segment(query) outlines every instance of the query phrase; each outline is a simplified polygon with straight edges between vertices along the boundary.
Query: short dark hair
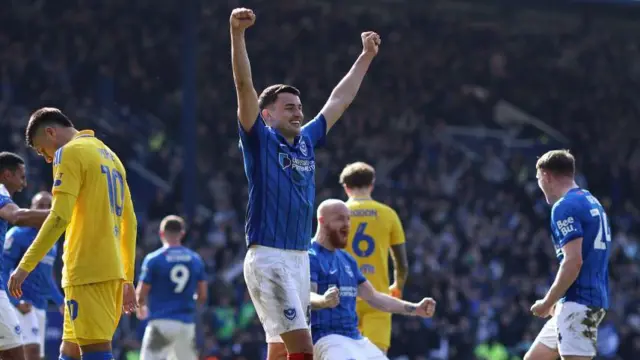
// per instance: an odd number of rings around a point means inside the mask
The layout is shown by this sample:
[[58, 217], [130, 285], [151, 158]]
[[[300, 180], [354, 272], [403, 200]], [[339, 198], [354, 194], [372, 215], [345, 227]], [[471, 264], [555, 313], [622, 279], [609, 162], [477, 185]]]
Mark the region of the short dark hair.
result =
[[26, 164], [22, 157], [14, 153], [10, 152], [0, 152], [0, 173], [6, 170], [16, 171], [20, 165]]
[[569, 176], [573, 177], [575, 174], [575, 159], [569, 150], [562, 149], [564, 150], [553, 150], [544, 154], [537, 160], [536, 169], [547, 171], [555, 175], [565, 176]]
[[342, 171], [340, 177], [340, 183], [350, 189], [355, 189], [364, 188], [373, 185], [375, 178], [375, 172], [374, 168], [370, 165], [366, 163], [362, 162], [356, 162], [347, 165]]
[[180, 233], [185, 231], [186, 225], [184, 219], [178, 216], [174, 215], [167, 216], [161, 221], [160, 228], [161, 231], [167, 233]]
[[37, 110], [31, 114], [25, 133], [26, 142], [29, 147], [33, 147], [33, 138], [38, 130], [44, 126], [51, 126], [53, 125], [63, 127], [74, 127], [74, 125], [62, 111], [56, 108], [50, 107], [44, 107]]
[[261, 110], [275, 103], [279, 94], [282, 93], [289, 93], [300, 97], [300, 91], [296, 88], [292, 86], [288, 85], [280, 84], [275, 84], [277, 85], [272, 85], [263, 90], [258, 99], [259, 109]]

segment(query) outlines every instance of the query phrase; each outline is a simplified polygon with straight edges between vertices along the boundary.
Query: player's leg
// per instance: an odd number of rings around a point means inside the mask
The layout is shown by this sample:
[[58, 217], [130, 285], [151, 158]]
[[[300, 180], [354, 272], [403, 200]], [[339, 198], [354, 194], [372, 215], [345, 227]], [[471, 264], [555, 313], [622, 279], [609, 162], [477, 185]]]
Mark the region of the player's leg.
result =
[[179, 331], [175, 338], [173, 349], [174, 359], [181, 360], [197, 360], [198, 358], [196, 343], [196, 328], [195, 324], [188, 324], [180, 323], [176, 321]]
[[331, 334], [322, 338], [315, 343], [313, 358], [315, 360], [334, 360], [343, 359], [364, 360], [368, 359], [362, 353], [358, 352], [358, 346], [354, 344], [354, 340], [340, 335]]
[[141, 360], [159, 360], [166, 359], [169, 353], [170, 348], [173, 343], [176, 336], [179, 336], [180, 330], [181, 329], [175, 328], [175, 324], [166, 320], [151, 320], [147, 325], [143, 337], [140, 356], [141, 356]]
[[309, 265], [308, 255], [304, 252], [294, 252], [262, 247], [253, 247], [248, 250], [244, 265], [244, 275], [248, 290], [265, 331], [268, 348], [268, 360], [279, 360], [283, 358], [283, 347], [280, 343], [284, 342], [288, 359], [301, 360], [312, 359], [313, 346], [307, 320], [310, 300]]
[[371, 312], [364, 313], [361, 325], [361, 333], [367, 338], [385, 354], [386, 354], [390, 346], [391, 334], [391, 326], [392, 319], [391, 314], [378, 311], [369, 311]]
[[0, 359], [17, 360], [24, 360], [24, 350], [21, 339], [21, 328], [13, 306], [10, 302], [4, 290], [0, 290]]
[[554, 315], [552, 318], [547, 321], [533, 343], [531, 347], [525, 355], [523, 360], [555, 360], [559, 358], [559, 355], [557, 347], [557, 342], [558, 338], [556, 328], [556, 320], [557, 316]]
[[358, 349], [357, 352], [362, 355], [364, 359], [369, 360], [388, 360], [386, 353], [381, 350], [378, 346], [365, 337], [360, 340], [354, 340], [354, 346], [357, 346]]
[[40, 360], [40, 350], [39, 337], [41, 329], [40, 329], [36, 313], [36, 309], [32, 308], [30, 312], [23, 314], [19, 310], [15, 309], [16, 314], [19, 320], [21, 331], [21, 339], [24, 347], [25, 359], [28, 360]]
[[597, 333], [598, 327], [605, 315], [605, 310], [598, 308], [588, 307], [584, 305], [572, 302], [564, 302], [559, 312], [557, 328], [558, 334], [558, 349], [562, 360], [586, 360], [594, 358], [597, 352]]

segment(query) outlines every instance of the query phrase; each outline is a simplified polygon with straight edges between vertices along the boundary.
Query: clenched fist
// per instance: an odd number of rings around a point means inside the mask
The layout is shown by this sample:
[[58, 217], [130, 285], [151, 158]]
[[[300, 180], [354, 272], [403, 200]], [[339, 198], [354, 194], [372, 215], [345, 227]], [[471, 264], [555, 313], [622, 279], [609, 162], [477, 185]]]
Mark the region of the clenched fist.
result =
[[237, 8], [232, 11], [229, 19], [231, 28], [234, 30], [244, 30], [252, 26], [255, 22], [256, 17], [253, 11], [249, 9], [245, 8]]
[[379, 48], [380, 43], [381, 45], [381, 40], [380, 36], [376, 33], [371, 31], [361, 33], [361, 37], [363, 45], [363, 51], [368, 54], [377, 55]]
[[436, 302], [434, 299], [430, 298], [425, 298], [417, 304], [416, 314], [417, 316], [429, 318], [433, 316], [435, 311], [436, 306]]
[[336, 287], [330, 287], [323, 295], [324, 301], [323, 301], [325, 309], [326, 308], [335, 308], [340, 302], [340, 298], [339, 289]]

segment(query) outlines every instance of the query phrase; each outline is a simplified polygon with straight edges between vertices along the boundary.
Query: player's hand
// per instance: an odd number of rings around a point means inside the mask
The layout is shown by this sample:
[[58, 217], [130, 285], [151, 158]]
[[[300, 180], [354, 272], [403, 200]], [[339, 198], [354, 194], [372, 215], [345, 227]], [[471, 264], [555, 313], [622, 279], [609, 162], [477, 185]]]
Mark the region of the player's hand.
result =
[[233, 30], [244, 30], [252, 26], [255, 22], [256, 17], [253, 11], [249, 9], [245, 8], [237, 8], [232, 11], [230, 18], [230, 25]]
[[402, 298], [402, 288], [401, 290], [396, 281], [389, 287], [390, 295], [395, 298], [400, 299]]
[[135, 289], [131, 283], [125, 283], [123, 286], [123, 310], [126, 314], [130, 314], [135, 312], [137, 307], [137, 302], [136, 298]]
[[534, 316], [535, 316], [542, 318], [546, 318], [552, 315], [555, 308], [555, 304], [553, 303], [549, 303], [544, 299], [540, 299], [542, 300], [537, 300], [534, 304], [530, 309]]
[[425, 298], [417, 304], [416, 313], [415, 311], [416, 316], [418, 316], [428, 318], [432, 317], [434, 315], [436, 307], [436, 301], [432, 298]]
[[26, 314], [32, 311], [32, 304], [21, 300], [17, 306], [18, 311], [19, 310], [21, 314]]
[[139, 306], [136, 310], [136, 315], [139, 320], [144, 320], [148, 318], [148, 307], [145, 305], [141, 306]]
[[335, 308], [340, 302], [340, 293], [338, 288], [336, 287], [330, 287], [323, 295], [325, 308]]
[[29, 274], [28, 272], [22, 269], [16, 268], [12, 273], [9, 279], [8, 284], [8, 290], [10, 295], [15, 298], [18, 299], [22, 297], [22, 291], [21, 287], [24, 281]]
[[370, 54], [374, 56], [377, 55], [379, 48], [380, 43], [381, 45], [381, 40], [380, 36], [376, 33], [371, 31], [361, 33], [361, 37], [363, 45], [363, 53]]

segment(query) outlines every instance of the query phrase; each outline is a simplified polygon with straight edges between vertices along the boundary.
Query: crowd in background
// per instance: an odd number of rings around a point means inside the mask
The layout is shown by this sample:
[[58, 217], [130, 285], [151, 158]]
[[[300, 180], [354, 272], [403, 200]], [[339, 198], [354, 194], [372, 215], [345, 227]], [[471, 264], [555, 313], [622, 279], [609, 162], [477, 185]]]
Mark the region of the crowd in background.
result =
[[[617, 30], [603, 31], [582, 23], [573, 29], [526, 30], [502, 12], [478, 22], [459, 15], [445, 16], [381, 4], [365, 9], [347, 4], [300, 5], [298, 1], [255, 1], [242, 2], [256, 8], [257, 24], [246, 33], [256, 90], [273, 83], [289, 83], [301, 89], [306, 118], [312, 118], [361, 50], [360, 31], [376, 30], [384, 41], [356, 100], [330, 133], [325, 147], [317, 152], [317, 201], [330, 197], [346, 198], [337, 181], [342, 166], [357, 160], [370, 162], [377, 170], [375, 198], [397, 209], [405, 227], [411, 273], [403, 296], [412, 301], [428, 295], [439, 301], [437, 315], [431, 320], [394, 316], [392, 345], [390, 359], [482, 359], [501, 360], [520, 358], [544, 323], [529, 313], [530, 304], [544, 295], [558, 268], [548, 229], [549, 208], [536, 186], [535, 156], [555, 145], [571, 148], [578, 160], [578, 182], [592, 191], [607, 209], [613, 230], [610, 274], [611, 308], [600, 329], [598, 343], [601, 359], [633, 359], [640, 351], [640, 254], [638, 244], [640, 213], [640, 102], [640, 32]], [[30, 111], [40, 105], [60, 106], [79, 126], [93, 128], [143, 180], [131, 189], [152, 194], [135, 200], [140, 224], [137, 259], [159, 246], [157, 223], [166, 214], [182, 212], [181, 90], [182, 16], [179, 2], [153, 0], [95, 2], [75, 0], [13, 1], [9, 11], [0, 11], [0, 148], [18, 152], [28, 158], [30, 190], [18, 200], [26, 205], [27, 195], [50, 186], [50, 168], [25, 148], [22, 133]], [[228, 14], [236, 2], [201, 1], [198, 14], [197, 75], [197, 158], [199, 210], [191, 222], [186, 244], [198, 251], [206, 262], [211, 297], [208, 306], [201, 311], [199, 345], [204, 356], [221, 359], [259, 359], [264, 350], [264, 335], [244, 285], [241, 265], [245, 250], [243, 223], [248, 189], [237, 137], [235, 101], [229, 56]], [[140, 344], [144, 322], [124, 317], [115, 343], [123, 358], [131, 358]], [[498, 121], [505, 106], [515, 106], [559, 132]], [[479, 135], [495, 131], [508, 135], [504, 139]], [[475, 136], [460, 136], [459, 128], [472, 129]], [[527, 145], [515, 146], [515, 139], [528, 139]]]

